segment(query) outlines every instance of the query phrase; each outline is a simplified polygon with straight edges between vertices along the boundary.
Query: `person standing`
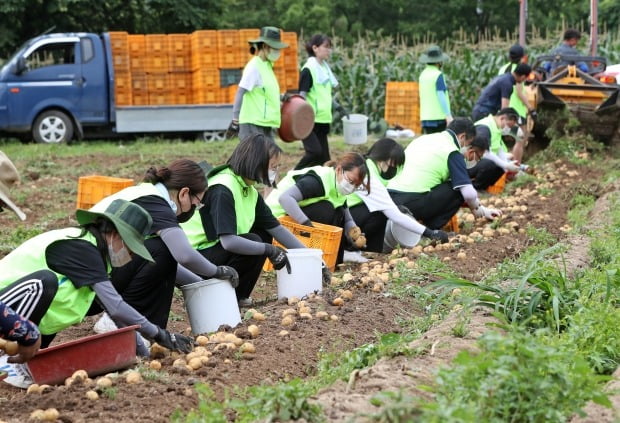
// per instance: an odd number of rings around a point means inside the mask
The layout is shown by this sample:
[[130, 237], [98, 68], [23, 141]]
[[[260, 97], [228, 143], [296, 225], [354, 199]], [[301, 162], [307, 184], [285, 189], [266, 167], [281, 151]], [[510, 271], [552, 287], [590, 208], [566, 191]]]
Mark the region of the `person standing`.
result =
[[496, 77], [484, 88], [474, 106], [472, 113], [472, 117], [473, 121], [477, 121], [491, 114], [494, 115], [501, 109], [509, 107], [510, 99], [515, 85], [524, 81], [531, 72], [531, 67], [527, 64], [519, 63], [512, 72], [502, 74]]
[[446, 127], [453, 119], [450, 107], [450, 100], [447, 85], [445, 81], [444, 75], [441, 69], [443, 64], [449, 57], [443, 52], [439, 46], [431, 46], [421, 55], [419, 61], [426, 65], [419, 78], [420, 118], [424, 135], [443, 131]]
[[261, 133], [273, 140], [274, 136], [274, 130], [280, 127], [281, 118], [280, 88], [272, 65], [280, 58], [281, 50], [289, 45], [282, 42], [279, 28], [268, 26], [261, 28], [259, 38], [249, 41], [251, 54], [255, 56], [245, 65], [233, 105], [233, 118], [227, 132], [227, 137], [238, 135], [240, 139], [244, 139], [255, 133]]
[[327, 62], [331, 54], [332, 48], [331, 39], [323, 34], [315, 34], [306, 45], [306, 50], [309, 56], [300, 73], [299, 92], [313, 108], [315, 119], [314, 127], [310, 135], [303, 140], [303, 144], [305, 153], [294, 169], [301, 169], [312, 166], [321, 165], [330, 160], [330, 155], [327, 136], [330, 130], [330, 125], [332, 121], [332, 108], [333, 102], [332, 89], [339, 85]]

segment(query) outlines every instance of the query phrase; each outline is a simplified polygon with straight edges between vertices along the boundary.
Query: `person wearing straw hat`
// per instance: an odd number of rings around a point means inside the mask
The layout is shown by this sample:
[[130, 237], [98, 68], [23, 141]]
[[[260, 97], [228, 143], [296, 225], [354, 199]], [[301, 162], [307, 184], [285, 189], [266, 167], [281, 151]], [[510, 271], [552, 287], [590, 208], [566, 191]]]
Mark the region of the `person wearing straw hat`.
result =
[[[124, 300], [122, 291], [116, 290], [109, 277], [110, 269], [123, 267], [131, 261], [133, 256], [138, 256], [150, 263], [154, 261], [144, 244], [144, 238], [151, 231], [152, 219], [141, 206], [118, 198], [101, 211], [77, 209], [76, 219], [80, 226], [49, 231], [36, 236], [24, 242], [0, 261], [0, 300], [9, 306], [22, 316], [36, 323], [43, 335], [41, 345], [45, 348], [50, 344], [56, 333], [70, 326], [81, 322], [87, 315], [97, 313], [101, 307], [120, 324], [127, 326], [137, 324], [141, 334], [167, 348], [182, 352], [190, 352], [194, 340], [181, 334], [173, 334], [148, 320]], [[27, 387], [31, 382], [26, 369], [17, 365], [0, 361], [0, 370], [9, 370], [8, 383], [21, 387]], [[139, 355], [148, 355], [148, 350], [141, 341], [141, 337], [137, 337]]]
[[238, 135], [240, 140], [256, 133], [261, 133], [274, 140], [274, 130], [280, 127], [281, 120], [280, 88], [273, 69], [274, 63], [280, 58], [281, 50], [289, 45], [282, 42], [280, 29], [272, 26], [261, 27], [259, 38], [248, 41], [250, 45], [250, 52], [254, 57], [245, 65], [233, 105], [233, 118], [227, 132], [227, 138]]
[[0, 150], [0, 211], [2, 211], [4, 207], [8, 207], [10, 209], [17, 215], [20, 220], [26, 220], [26, 215], [11, 199], [9, 195], [10, 193], [10, 187], [19, 181], [20, 177], [16, 168], [10, 159]]
[[443, 72], [441, 70], [443, 63], [450, 58], [444, 53], [439, 46], [434, 45], [430, 46], [420, 57], [418, 61], [426, 65], [419, 78], [420, 117], [422, 129], [425, 134], [440, 132], [446, 129], [447, 124], [453, 119], [450, 107], [450, 100]]

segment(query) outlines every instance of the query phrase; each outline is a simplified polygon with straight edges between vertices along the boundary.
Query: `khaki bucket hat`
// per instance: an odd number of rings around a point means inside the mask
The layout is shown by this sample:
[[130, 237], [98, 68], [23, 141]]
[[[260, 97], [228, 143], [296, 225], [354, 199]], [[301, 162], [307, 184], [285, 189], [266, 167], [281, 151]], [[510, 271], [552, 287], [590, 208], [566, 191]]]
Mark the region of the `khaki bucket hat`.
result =
[[5, 205], [9, 208], [22, 220], [26, 220], [26, 215], [22, 211], [11, 199], [9, 195], [10, 193], [9, 188], [20, 179], [18, 171], [12, 162], [4, 153], [0, 151], [0, 209]]
[[252, 40], [247, 41], [251, 44], [262, 42], [275, 49], [282, 49], [290, 46], [289, 45], [281, 41], [281, 33], [279, 28], [270, 26], [265, 27], [261, 28], [259, 38]]

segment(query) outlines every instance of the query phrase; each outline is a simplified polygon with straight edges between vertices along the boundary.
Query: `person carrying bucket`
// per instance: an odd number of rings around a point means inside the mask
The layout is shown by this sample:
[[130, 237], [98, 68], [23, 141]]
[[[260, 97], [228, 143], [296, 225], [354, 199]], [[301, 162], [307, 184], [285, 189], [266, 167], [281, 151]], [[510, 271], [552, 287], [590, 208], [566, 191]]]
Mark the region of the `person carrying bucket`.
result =
[[[330, 160], [329, 144], [327, 138], [332, 120], [332, 108], [334, 104], [331, 90], [339, 84], [327, 62], [332, 52], [332, 46], [331, 39], [325, 34], [315, 34], [307, 43], [305, 47], [309, 56], [300, 73], [299, 86], [299, 94], [305, 98], [314, 110], [315, 122], [311, 134], [303, 140], [305, 154], [294, 168], [299, 169], [323, 164]], [[342, 107], [336, 104], [341, 111]]]
[[[151, 321], [125, 301], [110, 279], [109, 270], [125, 267], [133, 257], [138, 257], [146, 263], [153, 263], [153, 258], [144, 244], [144, 237], [151, 232], [152, 220], [148, 213], [138, 205], [122, 199], [116, 199], [100, 212], [80, 209], [76, 210], [76, 219], [80, 226], [49, 231], [36, 236], [24, 242], [0, 261], [0, 300], [24, 317], [37, 324], [42, 335], [41, 347], [45, 348], [51, 343], [56, 333], [72, 325], [82, 322], [86, 316], [98, 313], [102, 307], [121, 326], [140, 325], [138, 331], [144, 336], [169, 349], [184, 352], [192, 351], [193, 339], [180, 334], [169, 333], [164, 327]], [[1, 362], [0, 370], [8, 370], [9, 376], [5, 381], [13, 385], [26, 389], [33, 381], [23, 365]], [[148, 356], [148, 351], [138, 338], [138, 354]], [[5, 361], [7, 356], [0, 356], [0, 360]]]
[[280, 88], [272, 66], [280, 57], [280, 50], [289, 46], [282, 42], [280, 29], [272, 26], [261, 27], [259, 38], [248, 41], [250, 45], [250, 52], [253, 56], [244, 68], [233, 105], [233, 116], [232, 121], [227, 131], [226, 137], [231, 138], [238, 135], [240, 139], [244, 139], [253, 134], [260, 133], [274, 140], [274, 130], [280, 127], [281, 120]]
[[343, 234], [335, 264], [343, 263], [345, 243], [354, 243], [354, 239], [361, 238], [361, 232], [353, 218], [347, 206], [347, 195], [353, 192], [361, 186], [369, 191], [368, 170], [364, 157], [358, 153], [349, 152], [344, 154], [339, 160], [329, 162], [324, 166], [315, 166], [303, 169], [289, 171], [285, 177], [280, 181], [278, 187], [270, 193], [266, 200], [267, 204], [276, 217], [288, 215], [300, 224], [312, 226], [312, 221], [343, 228]]
[[470, 145], [475, 135], [474, 125], [469, 118], [455, 118], [448, 126], [447, 130], [439, 133], [420, 136], [412, 141], [405, 149], [405, 161], [402, 171], [388, 182], [387, 189], [395, 203], [407, 207], [416, 219], [421, 220], [429, 229], [442, 229], [465, 202], [475, 216], [492, 220], [500, 216], [502, 211], [482, 206], [477, 193], [468, 174], [461, 148]]
[[252, 304], [251, 294], [267, 257], [277, 271], [286, 267], [290, 274], [291, 268], [285, 250], [271, 244], [274, 238], [287, 248], [306, 248], [297, 238], [277, 220], [255, 187], [259, 183], [274, 187], [282, 149], [275, 142], [263, 134], [254, 134], [241, 140], [225, 164], [211, 170], [208, 175], [209, 185], [203, 201], [204, 205], [188, 222], [181, 225], [192, 245], [202, 256], [214, 263], [233, 267], [239, 273], [239, 284], [236, 289], [237, 301], [240, 306], [248, 306]]
[[[128, 265], [113, 270], [111, 277], [116, 289], [120, 291], [126, 301], [153, 322], [162, 327], [167, 325], [175, 284], [183, 285], [214, 277], [229, 280], [233, 287], [238, 283], [238, 275], [234, 268], [226, 266], [217, 266], [205, 258], [192, 247], [180, 224], [190, 219], [196, 209], [202, 207], [202, 201], [207, 185], [204, 171], [198, 163], [188, 159], [178, 159], [163, 167], [150, 167], [146, 172], [143, 183], [126, 188], [103, 199], [92, 207], [92, 211], [102, 211], [115, 199], [119, 198], [130, 201], [143, 207], [151, 217], [153, 222], [151, 230], [147, 235], [145, 245], [155, 262], [147, 263], [141, 256], [133, 256]], [[115, 328], [104, 315], [95, 326], [95, 331], [104, 332]]]
[[[444, 231], [436, 229], [432, 230], [417, 222], [406, 209], [402, 210], [394, 203], [387, 190], [386, 184], [401, 171], [405, 160], [404, 148], [394, 140], [390, 138], [383, 138], [374, 143], [366, 155], [366, 163], [370, 176], [370, 192], [358, 190], [347, 196], [347, 203], [352, 217], [365, 235], [367, 242], [365, 251], [384, 252], [384, 240], [388, 219], [404, 229], [413, 233], [443, 242], [448, 242], [448, 236]], [[344, 261], [361, 261], [358, 254], [345, 250]]]

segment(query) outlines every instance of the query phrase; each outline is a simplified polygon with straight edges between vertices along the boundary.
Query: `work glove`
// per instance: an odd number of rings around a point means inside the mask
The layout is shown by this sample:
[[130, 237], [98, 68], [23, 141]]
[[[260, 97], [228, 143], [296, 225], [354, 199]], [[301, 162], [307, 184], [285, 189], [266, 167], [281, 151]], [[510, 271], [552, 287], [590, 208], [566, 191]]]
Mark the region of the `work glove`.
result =
[[162, 328], [158, 328], [158, 333], [153, 340], [160, 345], [172, 351], [176, 351], [184, 353], [190, 353], [193, 349], [194, 343], [194, 339], [190, 337], [177, 333], [172, 333]]
[[275, 269], [279, 270], [286, 267], [287, 273], [291, 275], [291, 266], [287, 256], [286, 252], [283, 248], [275, 246], [271, 244], [266, 244], [265, 251], [267, 257], [270, 261]]
[[428, 228], [426, 228], [423, 234], [423, 236], [429, 238], [429, 239], [438, 241], [441, 243], [445, 243], [449, 242], [449, 238], [447, 233], [442, 230], [432, 230]]
[[323, 287], [328, 287], [331, 283], [332, 274], [328, 267], [326, 265], [324, 261], [322, 263], [322, 281]]
[[220, 279], [228, 280], [233, 288], [237, 288], [239, 284], [239, 276], [237, 271], [233, 267], [221, 265], [223, 266], [217, 266], [216, 274], [215, 272], [214, 277]]
[[508, 162], [508, 164], [506, 167], [506, 171], [509, 172], [517, 172], [520, 170], [519, 165], [515, 162]]
[[345, 116], [348, 121], [349, 119], [349, 113], [343, 106], [338, 103], [334, 103], [336, 109], [340, 115]]
[[487, 219], [488, 220], [492, 220], [502, 215], [502, 213], [500, 210], [491, 208], [487, 208], [481, 205], [476, 209], [472, 211], [474, 215], [478, 218], [482, 218], [483, 217]]
[[238, 136], [239, 132], [239, 124], [238, 122], [233, 120], [230, 124], [226, 131], [225, 136], [226, 139], [230, 139]]
[[292, 95], [289, 93], [282, 93], [280, 97], [281, 102], [284, 103], [288, 101], [291, 97]]

